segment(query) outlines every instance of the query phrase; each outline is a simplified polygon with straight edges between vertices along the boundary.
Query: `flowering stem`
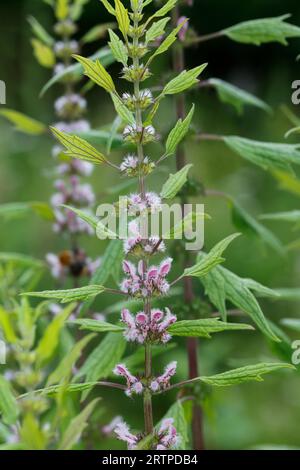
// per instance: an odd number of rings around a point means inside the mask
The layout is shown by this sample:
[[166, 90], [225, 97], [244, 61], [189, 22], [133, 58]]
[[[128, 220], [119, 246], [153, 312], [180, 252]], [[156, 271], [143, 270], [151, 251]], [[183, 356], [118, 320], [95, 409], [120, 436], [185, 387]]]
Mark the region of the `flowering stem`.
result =
[[[197, 450], [203, 450], [204, 448], [202, 413], [201, 407], [198, 403], [194, 403], [193, 410], [192, 426], [193, 434], [193, 447]], [[196, 338], [188, 338], [187, 341], [188, 359], [189, 373], [189, 378], [192, 379], [199, 376], [198, 357], [198, 342]], [[178, 42], [173, 49], [173, 66], [176, 73], [182, 73], [185, 69], [184, 47], [182, 43]], [[184, 299], [188, 306], [192, 304], [194, 297], [192, 279], [191, 277], [184, 277]], [[176, 111], [178, 119], [185, 119], [186, 110], [185, 97], [183, 93], [176, 96]], [[177, 171], [181, 170], [186, 164], [186, 156], [184, 146], [180, 145], [177, 150], [176, 159]], [[180, 10], [178, 5], [174, 8], [172, 16], [173, 26], [176, 27], [179, 21], [180, 15]], [[184, 268], [188, 268], [190, 265], [190, 259], [189, 252], [185, 250]], [[186, 202], [186, 197], [183, 195], [181, 199], [182, 207]]]
[[[145, 431], [146, 435], [152, 434], [153, 430], [152, 396], [150, 391], [147, 387], [144, 392], [144, 411]], [[143, 140], [143, 132], [142, 130], [140, 139], [137, 143], [137, 154], [140, 165], [139, 174], [139, 187], [141, 198], [145, 200], [145, 179], [142, 169], [142, 163], [144, 159]], [[140, 84], [141, 78], [139, 77], [134, 82], [134, 92], [136, 105], [135, 108], [135, 116], [137, 129], [143, 129], [142, 111], [140, 105]], [[152, 357], [151, 344], [146, 343], [145, 348], [145, 377], [147, 384], [150, 381], [152, 373]], [[139, 8], [134, 13], [134, 28], [136, 32], [133, 37], [133, 48], [137, 50], [139, 43], [138, 29], [139, 23], [138, 17], [140, 13]], [[150, 301], [148, 298], [144, 303], [144, 310], [147, 316], [151, 316], [151, 306]], [[133, 60], [133, 64], [136, 70], [138, 70], [140, 64], [138, 56], [134, 54]], [[147, 268], [147, 262], [143, 260], [143, 270], [144, 276]], [[142, 227], [142, 235], [144, 231]]]

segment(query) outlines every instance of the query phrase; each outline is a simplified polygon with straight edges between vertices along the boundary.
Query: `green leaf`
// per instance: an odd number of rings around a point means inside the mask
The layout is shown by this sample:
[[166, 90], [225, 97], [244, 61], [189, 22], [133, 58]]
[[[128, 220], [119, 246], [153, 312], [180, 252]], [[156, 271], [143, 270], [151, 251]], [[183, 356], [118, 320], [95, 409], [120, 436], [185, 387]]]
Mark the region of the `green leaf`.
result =
[[45, 29], [34, 16], [28, 16], [28, 21], [31, 27], [33, 32], [39, 40], [40, 39], [45, 44], [49, 46], [53, 46], [54, 42], [54, 39]]
[[276, 291], [280, 296], [281, 300], [295, 301], [299, 301], [300, 299], [300, 288], [282, 288], [280, 289], [276, 289]]
[[77, 133], [77, 136], [87, 140], [88, 141], [95, 144], [100, 145], [107, 147], [108, 142], [112, 141], [111, 142], [111, 147], [114, 149], [122, 147], [123, 143], [123, 139], [121, 135], [119, 134], [112, 135], [110, 131], [102, 130], [89, 130], [89, 131]]
[[241, 234], [236, 233], [236, 234], [231, 235], [226, 238], [213, 247], [210, 252], [206, 255], [201, 257], [200, 261], [193, 266], [184, 270], [183, 276], [189, 276], [202, 277], [206, 275], [216, 266], [224, 261], [224, 259], [222, 256], [223, 253], [232, 241]]
[[185, 19], [167, 36], [157, 48], [153, 54], [149, 59], [147, 63], [147, 66], [152, 62], [155, 57], [167, 51], [177, 39], [177, 35], [178, 33], [187, 21], [187, 19]]
[[251, 381], [263, 381], [262, 375], [286, 368], [289, 369], [296, 369], [293, 365], [285, 363], [261, 363], [259, 364], [246, 366], [232, 370], [219, 374], [207, 377], [203, 376], [197, 379], [210, 385], [220, 387], [229, 386]]
[[108, 28], [113, 28], [117, 25], [114, 23], [103, 23], [105, 24], [100, 24], [93, 27], [82, 37], [81, 42], [85, 44], [90, 43], [103, 38], [107, 33], [108, 31], [112, 31]]
[[170, 175], [168, 179], [164, 184], [162, 188], [162, 190], [160, 194], [163, 199], [173, 199], [181, 189], [187, 181], [187, 176], [190, 169], [193, 165], [192, 164], [188, 164], [185, 166], [179, 171], [175, 174], [170, 174]]
[[16, 129], [27, 134], [34, 135], [41, 135], [47, 131], [47, 127], [42, 123], [14, 110], [10, 109], [0, 109], [0, 115], [4, 116], [7, 119], [13, 124], [14, 124]]
[[145, 38], [145, 43], [146, 45], [153, 41], [164, 34], [166, 25], [170, 20], [169, 16], [168, 18], [163, 18], [158, 21], [153, 23], [151, 27], [147, 30]]
[[70, 6], [70, 16], [73, 21], [78, 21], [81, 16], [83, 11], [83, 7], [90, 1], [88, 0], [74, 0], [74, 1]]
[[52, 208], [48, 203], [40, 202], [36, 202], [14, 203], [9, 203], [0, 205], [0, 217], [4, 217], [5, 219], [16, 218], [14, 217], [24, 216], [28, 215], [28, 211], [32, 211], [44, 219], [52, 221], [54, 220], [54, 212]]
[[298, 150], [298, 145], [270, 143], [256, 141], [235, 136], [229, 136], [223, 138], [228, 147], [240, 156], [261, 167], [265, 170], [282, 170], [290, 172], [292, 171], [290, 164], [300, 164], [300, 150]]
[[260, 216], [261, 219], [266, 220], [272, 220], [279, 221], [296, 223], [300, 222], [300, 210], [293, 210], [295, 211], [282, 212], [270, 214], [265, 214]]
[[[91, 284], [105, 284], [110, 277], [113, 276], [117, 282], [119, 281], [118, 277], [118, 273], [120, 272], [121, 261], [123, 256], [123, 243], [119, 240], [111, 240], [108, 245], [101, 260], [101, 265], [97, 269], [93, 275], [91, 279]], [[80, 311], [82, 315], [88, 311], [93, 301], [92, 297], [83, 303]]]
[[162, 92], [162, 96], [166, 95], [170, 95], [180, 93], [198, 83], [197, 77], [201, 74], [208, 64], [206, 63], [188, 71], [184, 71], [177, 76], [168, 83], [164, 88]]
[[[178, 445], [175, 447], [180, 450], [186, 450], [188, 443], [188, 424], [185, 416], [184, 409], [180, 400], [177, 400], [170, 408], [166, 414], [163, 419], [172, 418], [174, 421], [174, 427], [176, 428], [179, 439]], [[155, 428], [159, 429], [159, 425]]]
[[91, 162], [97, 164], [107, 163], [107, 160], [103, 154], [95, 149], [93, 146], [83, 139], [76, 136], [65, 133], [51, 126], [51, 130], [57, 139], [67, 150], [65, 153], [70, 157]]
[[17, 339], [14, 329], [12, 321], [12, 316], [10, 312], [7, 312], [0, 304], [0, 327], [4, 334], [4, 337], [7, 342], [11, 344], [16, 343]]
[[54, 53], [50, 47], [44, 44], [44, 43], [37, 39], [32, 39], [31, 42], [33, 48], [34, 54], [35, 57], [40, 65], [46, 68], [53, 68], [55, 64], [55, 57]]
[[272, 172], [273, 176], [278, 180], [279, 184], [279, 188], [287, 191], [298, 196], [300, 196], [300, 181], [293, 175], [289, 173], [282, 171], [281, 171], [276, 170]]
[[300, 332], [300, 320], [295, 318], [287, 318], [281, 320], [281, 324], [297, 332]]
[[119, 27], [119, 28], [123, 35], [126, 40], [129, 30], [130, 26], [130, 22], [129, 18], [128, 11], [124, 6], [120, 0], [115, 0], [115, 13]]
[[171, 155], [175, 153], [177, 148], [177, 147], [184, 138], [189, 130], [194, 113], [194, 105], [193, 105], [189, 113], [185, 119], [186, 120], [179, 119], [176, 125], [170, 133], [167, 139], [166, 146], [166, 150], [165, 154], [167, 155]]
[[36, 351], [37, 356], [37, 360], [39, 364], [44, 363], [50, 360], [55, 352], [58, 345], [61, 331], [67, 319], [74, 310], [74, 304], [68, 306], [57, 315], [51, 322], [47, 327], [43, 335], [38, 344]]
[[116, 14], [115, 10], [111, 5], [108, 0], [100, 0], [101, 2], [105, 7], [109, 13], [115, 16]]
[[84, 382], [86, 383], [70, 384], [66, 384], [64, 383], [56, 385], [51, 385], [51, 386], [25, 393], [19, 396], [18, 399], [28, 398], [26, 397], [32, 396], [32, 394], [42, 395], [55, 396], [63, 391], [67, 393], [76, 393], [85, 391], [89, 390], [98, 384], [98, 382]]
[[57, 0], [56, 3], [56, 11], [55, 9], [56, 18], [61, 21], [66, 19], [69, 13], [69, 0]]
[[[272, 330], [261, 309], [255, 297], [250, 289], [253, 289], [254, 285], [249, 283], [249, 280], [245, 280], [221, 266], [217, 266], [204, 277], [201, 280], [205, 288], [206, 293], [212, 302], [219, 310], [224, 321], [226, 318], [226, 313], [225, 300], [229, 301], [239, 309], [248, 314], [264, 334], [273, 341], [279, 341], [279, 340]], [[255, 292], [259, 288], [256, 284]]]
[[273, 110], [269, 107], [266, 103], [250, 93], [220, 79], [214, 78], [208, 79], [208, 84], [213, 86], [216, 90], [218, 94], [220, 100], [225, 103], [232, 105], [236, 110], [238, 114], [243, 114], [244, 106], [247, 105], [253, 106], [261, 109], [269, 113]]
[[20, 434], [21, 442], [25, 444], [26, 448], [32, 450], [45, 450], [46, 444], [46, 437], [42, 429], [40, 428], [38, 420], [31, 413], [27, 413], [22, 421], [22, 425], [20, 430]]
[[[111, 373], [116, 364], [121, 360], [126, 348], [126, 343], [123, 335], [114, 333], [108, 333], [105, 337], [89, 356], [77, 374], [75, 380], [85, 375], [85, 382], [95, 382], [101, 379], [107, 378]], [[83, 393], [82, 399], [86, 398], [89, 392], [88, 390]]]
[[[147, 24], [155, 18], [160, 17], [164, 17], [169, 11], [173, 9], [173, 8], [177, 2], [177, 0], [168, 0], [165, 4], [164, 6], [163, 6], [158, 10], [148, 19]], [[150, 3], [149, 1], [147, 4]], [[145, 1], [144, 4], [145, 6]]]
[[117, 113], [126, 124], [133, 124], [135, 123], [135, 119], [133, 113], [131, 112], [117, 95], [111, 94], [111, 97], [115, 107], [115, 109]]
[[[47, 90], [48, 90], [55, 84], [59, 82], [67, 76], [72, 75], [80, 77], [82, 75], [84, 68], [80, 63], [75, 63], [66, 68], [61, 72], [55, 75], [46, 83], [41, 92], [41, 96], [43, 96]], [[107, 66], [114, 62], [113, 56], [109, 48], [106, 47], [101, 49], [94, 54], [89, 58], [91, 60], [100, 59], [103, 66]]]
[[99, 333], [108, 332], [116, 332], [116, 333], [124, 331], [125, 329], [124, 327], [112, 324], [107, 322], [90, 319], [79, 319], [72, 322], [71, 323], [78, 325], [79, 325], [81, 330], [87, 330], [94, 331]]
[[43, 261], [30, 257], [30, 256], [17, 253], [8, 253], [0, 252], [0, 262], [10, 263], [17, 266], [27, 267], [31, 267], [36, 268], [36, 269], [45, 267], [45, 263]]
[[250, 232], [257, 236], [268, 245], [280, 254], [284, 254], [284, 249], [280, 241], [271, 231], [261, 224], [240, 206], [237, 202], [230, 198], [230, 203], [232, 210], [232, 220], [234, 224], [239, 230], [243, 231], [245, 230]]
[[95, 230], [97, 229], [97, 225], [100, 223], [96, 216], [87, 212], [67, 205], [63, 205], [61, 206], [75, 213], [78, 217], [86, 222], [89, 226]]
[[128, 54], [127, 49], [125, 45], [114, 32], [110, 29], [109, 28], [109, 32], [110, 40], [109, 45], [113, 55], [117, 61], [121, 63], [125, 66], [127, 65], [128, 59]]
[[196, 337], [211, 338], [211, 334], [220, 332], [224, 331], [239, 330], [253, 330], [252, 326], [246, 324], [232, 323], [223, 322], [215, 318], [210, 319], [188, 320], [178, 321], [168, 328], [168, 332], [174, 336], [192, 337]]
[[62, 382], [69, 379], [72, 373], [72, 369], [81, 355], [82, 351], [87, 345], [95, 336], [94, 333], [86, 336], [79, 341], [75, 343], [75, 344], [69, 353], [65, 356], [63, 358], [56, 369], [52, 372], [47, 381], [46, 386], [50, 386], [56, 383]]
[[71, 450], [77, 443], [86, 427], [88, 426], [88, 421], [95, 408], [99, 401], [99, 398], [96, 398], [84, 408], [79, 415], [72, 419], [72, 420], [64, 433], [62, 437], [62, 441], [59, 446], [58, 450]]
[[176, 224], [167, 232], [163, 233], [162, 238], [164, 240], [182, 239], [183, 235], [192, 230], [194, 226], [198, 220], [210, 218], [207, 214], [199, 212], [195, 213], [196, 212], [189, 212], [180, 222]]
[[14, 424], [17, 420], [19, 412], [19, 409], [16, 400], [14, 396], [10, 385], [8, 381], [4, 377], [0, 375], [0, 411], [2, 420], [5, 424], [10, 425]]
[[110, 93], [115, 91], [115, 86], [111, 77], [104, 67], [101, 63], [99, 59], [95, 61], [88, 59], [78, 55], [72, 56], [83, 66], [84, 70], [84, 74], [88, 77], [95, 83], [106, 90], [106, 91]]
[[283, 16], [253, 20], [240, 23], [224, 30], [223, 33], [231, 39], [238, 42], [249, 44], [259, 45], [265, 43], [274, 42], [278, 42], [286, 46], [288, 38], [300, 37], [300, 27], [290, 24], [284, 21], [291, 15], [281, 15]]
[[89, 298], [94, 297], [93, 298], [105, 291], [105, 287], [98, 285], [90, 285], [84, 287], [72, 289], [62, 290], [52, 290], [37, 292], [30, 292], [22, 294], [23, 295], [43, 298], [54, 299], [58, 300], [62, 303], [67, 303], [69, 302], [85, 300]]

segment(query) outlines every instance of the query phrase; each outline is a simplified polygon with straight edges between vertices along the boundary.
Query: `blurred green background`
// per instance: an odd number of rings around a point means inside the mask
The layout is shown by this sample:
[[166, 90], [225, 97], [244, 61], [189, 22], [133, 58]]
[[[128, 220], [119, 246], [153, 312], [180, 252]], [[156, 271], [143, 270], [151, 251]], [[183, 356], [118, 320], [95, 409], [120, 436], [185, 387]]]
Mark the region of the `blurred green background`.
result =
[[[300, 53], [300, 40], [291, 40], [288, 47], [273, 44], [257, 47], [238, 44], [224, 38], [187, 50], [186, 59], [189, 67], [205, 62], [210, 63], [204, 76], [222, 78], [254, 93], [273, 107], [274, 113], [270, 116], [256, 109], [247, 108], [243, 116], [238, 116], [233, 108], [219, 102], [214, 92], [203, 90], [191, 92], [187, 101], [195, 103], [197, 108], [194, 125], [204, 132], [238, 135], [264, 141], [283, 142], [285, 133], [291, 126], [281, 108], [284, 103], [300, 116], [296, 106], [291, 104], [291, 83], [300, 77], [300, 69], [295, 57]], [[207, 447], [214, 448], [236, 449], [265, 444], [300, 446], [299, 422], [300, 418], [300, 376], [292, 373], [269, 376], [263, 384], [249, 384], [215, 392], [207, 401], [207, 412], [205, 420]], [[40, 0], [11, 0], [0, 4], [0, 15], [2, 19], [0, 48], [1, 66], [0, 79], [7, 83], [7, 106], [49, 124], [54, 121], [53, 102], [60, 92], [59, 87], [54, 87], [41, 99], [38, 94], [49, 77], [49, 71], [40, 67], [35, 61], [30, 44], [31, 33], [26, 18], [32, 14], [51, 31], [53, 20], [51, 9]], [[187, 146], [188, 157], [194, 164], [194, 176], [200, 179], [206, 187], [228, 192], [255, 216], [262, 213], [299, 209], [299, 198], [279, 189], [276, 180], [269, 174], [234, 155], [221, 144], [190, 142]], [[52, 191], [51, 139], [28, 137], [14, 131], [11, 126], [1, 118], [0, 123], [0, 203], [19, 201], [48, 200]], [[299, 285], [300, 271], [300, 254], [294, 251], [284, 259], [253, 237], [243, 236], [228, 250], [226, 266], [241, 276], [253, 278], [270, 287], [295, 287]], [[193, 10], [186, 9], [186, 13], [192, 20], [193, 27], [201, 34], [207, 34], [244, 20], [291, 13], [291, 22], [300, 26], [300, 5], [298, 0], [253, 0], [247, 3], [236, 0], [195, 0]], [[213, 374], [223, 369], [266, 359], [275, 359], [261, 333], [222, 334], [209, 341], [200, 343], [201, 374]], [[50, 224], [33, 215], [25, 219], [20, 219], [1, 224], [0, 239], [1, 251], [15, 251], [43, 258], [46, 252], [55, 251], [65, 246], [66, 242], [53, 234]], [[206, 211], [213, 217], [206, 225], [206, 243], [208, 248], [235, 230], [226, 203], [218, 199], [205, 199]], [[121, 414], [136, 427], [141, 426], [141, 410], [136, 402], [120, 397], [118, 392], [103, 393], [103, 415], [99, 420], [108, 421], [116, 414]], [[96, 87], [89, 95], [89, 117], [94, 128], [110, 124], [115, 117], [108, 97]], [[111, 20], [97, 0], [90, 0], [81, 21], [81, 35], [97, 23]], [[262, 302], [265, 314], [272, 320], [299, 315], [299, 304], [283, 302]], [[105, 198], [104, 189], [120, 183], [118, 176], [112, 175], [110, 169], [95, 169], [92, 181], [100, 202]], [[158, 122], [160, 133], [164, 134], [175, 120], [173, 103], [169, 98], [162, 107]], [[297, 238], [290, 226], [272, 223], [268, 225], [285, 244]], [[176, 358], [180, 364], [178, 376], [186, 377], [186, 358], [183, 346], [165, 355], [163, 361]], [[171, 393], [156, 399], [154, 403], [156, 418], [160, 419], [174, 397]], [[99, 255], [103, 251], [104, 243], [97, 240], [84, 239], [83, 243], [89, 253]], [[161, 80], [170, 63], [167, 58], [157, 61], [153, 70]], [[100, 439], [100, 424], [95, 423], [95, 439], [99, 435], [99, 447], [116, 446], [116, 442], [106, 442]], [[111, 71], [116, 81], [119, 73], [118, 66], [112, 66]], [[52, 280], [46, 277], [41, 287], [51, 287]], [[152, 183], [159, 189], [163, 177], [159, 177]], [[114, 161], [119, 163], [121, 156], [121, 152], [113, 154]], [[96, 49], [93, 43], [83, 53], [88, 54]], [[174, 171], [174, 161], [169, 160], [170, 170]], [[154, 159], [158, 154], [158, 149], [154, 146]], [[98, 304], [98, 311], [102, 309], [104, 304]], [[123, 90], [124, 83], [118, 81]]]

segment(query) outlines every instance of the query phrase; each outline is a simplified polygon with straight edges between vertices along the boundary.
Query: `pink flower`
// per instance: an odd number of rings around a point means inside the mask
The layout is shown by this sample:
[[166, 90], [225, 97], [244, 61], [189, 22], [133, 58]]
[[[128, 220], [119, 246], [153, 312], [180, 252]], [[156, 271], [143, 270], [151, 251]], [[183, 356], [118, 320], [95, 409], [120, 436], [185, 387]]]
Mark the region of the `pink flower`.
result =
[[148, 315], [144, 312], [139, 312], [135, 317], [126, 309], [124, 309], [121, 314], [121, 321], [127, 325], [127, 328], [124, 334], [125, 338], [129, 341], [136, 342], [143, 344], [146, 342], [157, 343], [166, 343], [171, 339], [171, 335], [167, 331], [168, 327], [172, 324], [176, 322], [176, 316], [171, 313], [169, 309], [166, 309], [166, 313], [157, 309], [152, 309], [150, 315]]
[[126, 380], [127, 389], [125, 393], [126, 393], [127, 396], [131, 396], [133, 393], [137, 394], [141, 394], [143, 391], [144, 387], [143, 385], [138, 378], [132, 375], [124, 364], [118, 364], [113, 371], [115, 375], [117, 375], [125, 378]]
[[[181, 28], [178, 34], [178, 36], [179, 40], [183, 42], [185, 39], [187, 31], [189, 26], [188, 21], [186, 21], [184, 25]], [[187, 20], [187, 17], [183, 16], [179, 18], [178, 22], [178, 26], [186, 20]]]
[[177, 362], [173, 361], [168, 365], [166, 367], [164, 373], [160, 376], [152, 380], [151, 384], [150, 382], [150, 387], [151, 391], [155, 393], [166, 389], [169, 388], [171, 378], [175, 375], [177, 366]]
[[122, 420], [121, 416], [116, 416], [111, 422], [107, 424], [102, 427], [102, 433], [106, 436], [108, 436], [112, 434], [115, 430], [117, 426], [124, 424], [123, 419]]
[[171, 418], [167, 418], [163, 420], [158, 432], [159, 443], [157, 445], [156, 450], [164, 450], [176, 447], [178, 445], [179, 439], [176, 429], [173, 424], [174, 420]]
[[127, 443], [129, 451], [130, 450], [134, 450], [138, 442], [138, 437], [129, 432], [129, 428], [127, 424], [123, 422], [121, 422], [115, 427], [114, 431], [118, 438], [119, 439]]

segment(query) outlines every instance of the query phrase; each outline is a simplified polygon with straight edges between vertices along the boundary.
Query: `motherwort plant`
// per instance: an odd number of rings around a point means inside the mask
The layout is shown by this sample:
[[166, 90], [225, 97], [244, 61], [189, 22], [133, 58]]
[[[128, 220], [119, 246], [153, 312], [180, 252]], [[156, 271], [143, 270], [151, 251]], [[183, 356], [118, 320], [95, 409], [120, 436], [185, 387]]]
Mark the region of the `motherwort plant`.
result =
[[[193, 210], [176, 223], [165, 233], [148, 234], [147, 222], [151, 216], [161, 213], [164, 218], [163, 206], [176, 197], [186, 182], [191, 165], [186, 165], [175, 174], [169, 176], [158, 195], [148, 187], [148, 175], [156, 170], [163, 161], [175, 154], [178, 146], [187, 133], [193, 116], [194, 106], [184, 119], [180, 119], [168, 135], [163, 154], [155, 162], [148, 154], [148, 144], [158, 141], [159, 131], [153, 124], [164, 97], [180, 94], [198, 83], [198, 78], [205, 68], [206, 63], [190, 70], [184, 70], [168, 82], [156, 97], [143, 85], [151, 76], [151, 66], [156, 57], [164, 53], [175, 43], [178, 35], [186, 25], [186, 20], [181, 21], [157, 46], [156, 40], [163, 35], [170, 19], [167, 15], [176, 4], [176, 0], [169, 0], [148, 18], [145, 11], [151, 0], [130, 0], [130, 12], [120, 0], [115, 0], [114, 6], [107, 0], [100, 0], [109, 12], [116, 18], [120, 32], [119, 36], [110, 30], [110, 47], [117, 61], [122, 64], [122, 77], [133, 86], [129, 91], [120, 95], [111, 76], [105, 69], [100, 60], [94, 61], [75, 54], [87, 77], [110, 94], [115, 108], [124, 124], [123, 140], [132, 146], [132, 151], [126, 155], [120, 165], [113, 164], [107, 157], [82, 138], [58, 128], [52, 128], [53, 133], [66, 150], [67, 156], [98, 164], [107, 165], [122, 175], [137, 180], [136, 192], [128, 196], [118, 207], [119, 212], [125, 208], [129, 219], [128, 234], [123, 241], [124, 247], [122, 266], [124, 277], [118, 290], [97, 283], [76, 289], [36, 292], [26, 294], [51, 299], [56, 299], [62, 302], [87, 301], [105, 293], [130, 299], [131, 307], [120, 308], [120, 320], [117, 324], [81, 318], [74, 321], [82, 328], [100, 333], [109, 332], [107, 336], [85, 362], [71, 385], [58, 385], [84, 391], [84, 397], [96, 384], [124, 391], [131, 399], [142, 398], [144, 414], [144, 430], [134, 433], [123, 421], [116, 423], [115, 432], [119, 439], [126, 442], [129, 449], [151, 449], [164, 450], [179, 447], [183, 449], [188, 448], [187, 418], [184, 411], [184, 404], [190, 397], [180, 395], [169, 411], [157, 425], [153, 421], [153, 402], [156, 396], [173, 389], [189, 387], [198, 382], [216, 386], [227, 386], [251, 380], [261, 380], [261, 375], [280, 368], [292, 368], [291, 364], [277, 363], [265, 363], [252, 365], [211, 376], [196, 377], [179, 383], [173, 382], [176, 371], [177, 363], [174, 359], [162, 371], [154, 359], [153, 353], [172, 340], [172, 336], [210, 338], [211, 334], [228, 330], [252, 330], [251, 326], [239, 323], [231, 323], [214, 318], [178, 320], [172, 310], [171, 301], [172, 289], [180, 280], [190, 277], [205, 279], [223, 260], [222, 254], [238, 234], [231, 235], [220, 242], [208, 253], [192, 254], [190, 263], [177, 278], [170, 280], [173, 259], [165, 254], [167, 241], [179, 237], [198, 220], [206, 217], [203, 212]], [[97, 230], [97, 236], [105, 235], [112, 239], [111, 243], [120, 244], [121, 235], [82, 209], [67, 207]], [[122, 357], [126, 348], [118, 346], [124, 339], [144, 350], [144, 368], [135, 372]], [[251, 280], [241, 280], [230, 276], [230, 295], [235, 296], [235, 286], [251, 296], [250, 290], [265, 292], [266, 288]], [[274, 341], [278, 340], [255, 300], [250, 300], [255, 303], [255, 313], [248, 312], [260, 330]], [[105, 382], [98, 379], [111, 376], [112, 371], [122, 382]], [[225, 270], [216, 272], [218, 276], [226, 276], [226, 282], [228, 276]], [[97, 371], [105, 359], [105, 368], [97, 375]], [[88, 379], [84, 382], [77, 380], [84, 376]], [[168, 304], [163, 309], [162, 302]]]

